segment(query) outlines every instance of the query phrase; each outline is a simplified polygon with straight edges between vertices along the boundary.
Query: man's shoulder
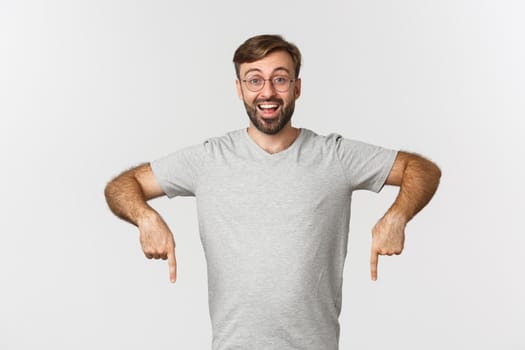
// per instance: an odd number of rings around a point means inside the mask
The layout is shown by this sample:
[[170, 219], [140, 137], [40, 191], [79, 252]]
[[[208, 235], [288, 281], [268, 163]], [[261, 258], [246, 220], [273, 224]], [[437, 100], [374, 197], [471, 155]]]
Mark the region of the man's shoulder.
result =
[[226, 132], [221, 135], [211, 136], [207, 138], [206, 138], [204, 142], [223, 143], [233, 142], [243, 136], [242, 133], [246, 131], [242, 127], [241, 129], [237, 129], [229, 131]]
[[218, 136], [204, 137], [200, 142], [196, 142], [176, 149], [161, 157], [155, 159], [150, 163], [160, 163], [173, 164], [181, 162], [188, 164], [203, 164], [212, 157], [225, 153], [226, 150], [231, 150], [235, 149], [239, 139], [242, 135], [243, 129], [228, 131], [222, 135]]
[[330, 154], [336, 153], [340, 156], [345, 155], [354, 156], [358, 156], [362, 153], [370, 153], [386, 151], [391, 151], [391, 150], [378, 145], [372, 144], [355, 138], [342, 136], [344, 134], [337, 132], [330, 132], [326, 134], [319, 134], [314, 131], [308, 129], [304, 129], [305, 133], [304, 142], [302, 142], [302, 146], [306, 151], [315, 153]]
[[301, 128], [304, 134], [305, 144], [309, 144], [313, 145], [317, 147], [324, 145], [329, 147], [331, 146], [335, 146], [339, 141], [343, 139], [343, 137], [340, 133], [334, 132], [330, 132], [325, 134], [321, 134], [317, 132], [307, 128]]
[[243, 134], [246, 130], [242, 129], [237, 129], [226, 132], [221, 135], [212, 136], [205, 138], [202, 144], [206, 150], [220, 149], [225, 149], [223, 148], [229, 149], [234, 148], [241, 141], [244, 136]]
[[176, 150], [174, 152], [183, 151], [187, 151], [187, 152], [203, 150], [207, 149], [211, 147], [223, 146], [236, 143], [238, 139], [242, 138], [242, 133], [243, 129], [238, 129], [236, 130], [228, 131], [221, 135], [209, 136], [204, 136], [201, 140], [190, 144]]
[[[246, 128], [241, 128], [225, 132], [224, 134], [215, 136], [211, 136], [205, 139], [203, 143], [220, 144], [229, 144], [234, 143], [245, 138], [246, 134]], [[307, 128], [301, 127], [301, 133], [303, 134], [304, 138], [316, 142], [334, 142], [344, 137], [338, 132], [331, 132], [327, 134], [321, 134], [311, 129]]]
[[304, 138], [308, 139], [317, 144], [325, 144], [329, 146], [338, 146], [353, 147], [367, 146], [381, 147], [379, 146], [356, 138], [344, 136], [345, 134], [338, 132], [329, 132], [325, 134], [320, 134], [316, 132], [309, 129], [303, 128], [303, 129], [308, 136]]
[[[247, 133], [245, 128], [241, 128], [225, 132], [222, 135], [210, 136], [206, 138], [198, 144], [188, 147], [195, 150], [199, 148], [205, 151], [212, 152], [215, 150], [233, 150], [244, 145], [247, 138]], [[337, 147], [341, 141], [354, 142], [360, 142], [358, 141], [343, 137], [341, 133], [337, 132], [331, 132], [324, 134], [320, 133], [308, 128], [301, 127], [301, 139], [302, 137], [301, 147], [312, 147], [316, 148], [323, 147], [332, 148]]]

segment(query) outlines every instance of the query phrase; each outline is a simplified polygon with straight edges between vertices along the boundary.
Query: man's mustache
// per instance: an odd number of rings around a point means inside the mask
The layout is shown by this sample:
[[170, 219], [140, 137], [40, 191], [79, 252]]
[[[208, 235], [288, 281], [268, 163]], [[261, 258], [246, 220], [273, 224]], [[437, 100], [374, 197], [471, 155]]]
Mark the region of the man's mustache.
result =
[[259, 99], [254, 102], [257, 104], [266, 103], [270, 102], [274, 102], [282, 105], [283, 104], [284, 104], [283, 100], [279, 98], [270, 98], [266, 99]]

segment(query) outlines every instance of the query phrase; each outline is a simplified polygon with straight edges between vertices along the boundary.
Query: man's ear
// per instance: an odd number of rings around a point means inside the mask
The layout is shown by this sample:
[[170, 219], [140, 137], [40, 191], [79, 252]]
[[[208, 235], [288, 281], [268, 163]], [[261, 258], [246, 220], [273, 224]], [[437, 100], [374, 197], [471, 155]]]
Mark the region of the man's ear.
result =
[[299, 78], [297, 79], [296, 79], [294, 84], [295, 94], [295, 99], [298, 99], [300, 97], [301, 93], [301, 79]]
[[238, 97], [242, 100], [243, 98], [241, 82], [237, 79], [236, 81], [236, 85], [237, 93]]

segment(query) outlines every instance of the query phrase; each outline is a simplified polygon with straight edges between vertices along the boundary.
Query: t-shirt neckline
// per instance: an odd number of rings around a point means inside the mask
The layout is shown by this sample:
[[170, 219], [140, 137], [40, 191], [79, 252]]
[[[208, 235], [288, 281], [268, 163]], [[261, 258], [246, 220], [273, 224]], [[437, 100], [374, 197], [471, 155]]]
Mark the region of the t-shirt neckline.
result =
[[263, 156], [264, 158], [269, 159], [275, 159], [280, 158], [291, 152], [292, 150], [296, 148], [303, 138], [305, 133], [304, 128], [299, 128], [299, 134], [295, 139], [288, 147], [283, 150], [273, 154], [266, 151], [253, 140], [248, 133], [248, 128], [243, 128], [243, 134], [249, 145], [256, 150], [256, 152]]

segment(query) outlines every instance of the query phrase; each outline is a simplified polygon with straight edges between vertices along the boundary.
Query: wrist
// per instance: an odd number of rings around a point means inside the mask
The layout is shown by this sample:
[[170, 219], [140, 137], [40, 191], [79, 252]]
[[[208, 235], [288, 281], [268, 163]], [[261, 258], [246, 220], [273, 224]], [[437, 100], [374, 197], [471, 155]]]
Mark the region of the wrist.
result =
[[387, 212], [384, 217], [385, 220], [395, 223], [399, 225], [406, 225], [410, 219], [410, 216], [406, 213], [393, 206]]
[[141, 227], [144, 223], [153, 221], [158, 215], [158, 213], [150, 207], [146, 205], [146, 206], [137, 210], [135, 217], [135, 222], [137, 226]]

